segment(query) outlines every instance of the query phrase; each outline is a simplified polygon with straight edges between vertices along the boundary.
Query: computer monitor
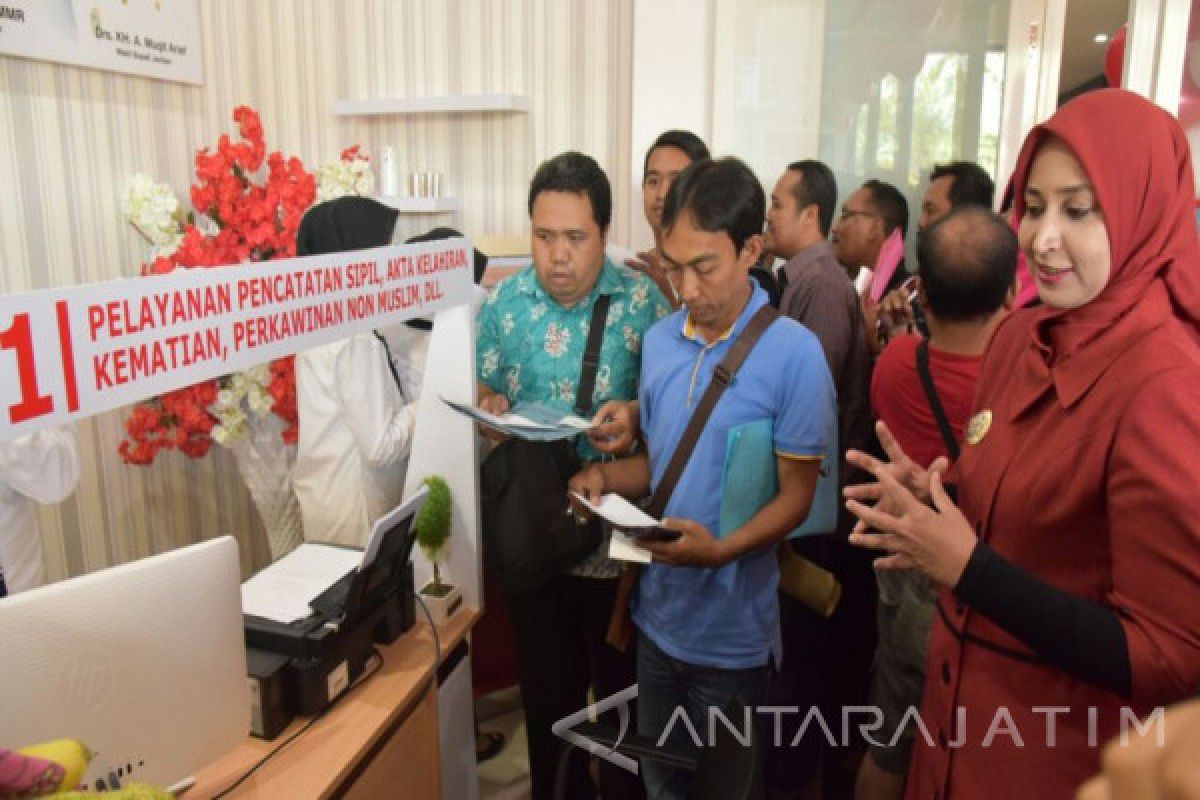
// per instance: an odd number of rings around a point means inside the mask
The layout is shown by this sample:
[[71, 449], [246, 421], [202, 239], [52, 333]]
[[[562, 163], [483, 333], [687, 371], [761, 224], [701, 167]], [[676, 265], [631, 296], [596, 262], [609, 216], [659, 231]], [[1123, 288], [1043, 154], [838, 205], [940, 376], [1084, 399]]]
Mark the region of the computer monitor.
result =
[[234, 538], [228, 536], [39, 588], [0, 601], [0, 746], [13, 749], [57, 738], [79, 738], [95, 755], [84, 781], [90, 789], [111, 788], [134, 780], [170, 788], [235, 747], [249, 732], [250, 703], [239, 588], [238, 548]]

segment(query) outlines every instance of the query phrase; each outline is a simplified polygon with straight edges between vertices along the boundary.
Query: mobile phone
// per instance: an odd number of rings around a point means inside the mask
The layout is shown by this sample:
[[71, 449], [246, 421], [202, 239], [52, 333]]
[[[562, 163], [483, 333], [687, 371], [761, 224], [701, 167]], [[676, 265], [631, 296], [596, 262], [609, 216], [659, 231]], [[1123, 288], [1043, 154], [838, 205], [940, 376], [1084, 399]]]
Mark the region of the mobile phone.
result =
[[641, 528], [619, 529], [624, 533], [631, 538], [642, 541], [665, 542], [675, 541], [680, 538], [681, 532], [677, 530], [658, 526], [650, 526], [652, 527]]

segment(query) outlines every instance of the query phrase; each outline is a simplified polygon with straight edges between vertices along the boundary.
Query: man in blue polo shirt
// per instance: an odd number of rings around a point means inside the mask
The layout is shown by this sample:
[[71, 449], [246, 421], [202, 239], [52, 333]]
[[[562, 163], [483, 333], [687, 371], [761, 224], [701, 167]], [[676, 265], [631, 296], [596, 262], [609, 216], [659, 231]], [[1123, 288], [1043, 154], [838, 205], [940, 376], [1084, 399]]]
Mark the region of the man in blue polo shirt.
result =
[[[778, 573], [774, 546], [808, 516], [821, 460], [836, 413], [835, 391], [821, 347], [814, 335], [792, 319], [780, 318], [767, 329], [716, 406], [666, 507], [666, 526], [682, 532], [678, 541], [649, 544], [655, 560], [642, 574], [634, 608], [638, 637], [638, 728], [643, 735], [686, 743], [692, 741], [690, 730], [677, 719], [680, 707], [702, 737], [707, 734], [712, 709], [723, 710], [735, 696], [751, 707], [763, 701], [769, 661], [778, 657]], [[669, 277], [685, 308], [656, 324], [645, 337], [639, 398], [648, 453], [586, 469], [572, 483], [594, 497], [608, 490], [637, 498], [658, 484], [716, 366], [768, 296], [747, 277], [761, 254], [766, 196], [752, 172], [737, 159], [697, 162], [678, 177], [665, 205], [662, 254]], [[734, 530], [720, 529], [723, 478], [730, 439], [747, 425], [770, 420], [779, 492], [742, 525]], [[647, 762], [643, 773], [649, 798], [684, 798], [690, 789], [689, 774]]]

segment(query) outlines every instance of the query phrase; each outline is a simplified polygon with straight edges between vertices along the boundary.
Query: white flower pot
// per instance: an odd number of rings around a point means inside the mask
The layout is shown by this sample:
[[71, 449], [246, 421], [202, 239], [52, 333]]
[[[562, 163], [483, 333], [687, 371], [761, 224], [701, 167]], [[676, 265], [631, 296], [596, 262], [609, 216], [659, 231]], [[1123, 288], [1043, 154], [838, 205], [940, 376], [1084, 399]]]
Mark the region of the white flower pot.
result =
[[[432, 582], [419, 589], [418, 595], [427, 609], [434, 624], [439, 627], [444, 626], [448, 620], [462, 606], [462, 595], [458, 588], [452, 584], [443, 583], [441, 587], [444, 591], [439, 593], [432, 593]], [[418, 619], [424, 618], [424, 614], [418, 606], [416, 611]]]

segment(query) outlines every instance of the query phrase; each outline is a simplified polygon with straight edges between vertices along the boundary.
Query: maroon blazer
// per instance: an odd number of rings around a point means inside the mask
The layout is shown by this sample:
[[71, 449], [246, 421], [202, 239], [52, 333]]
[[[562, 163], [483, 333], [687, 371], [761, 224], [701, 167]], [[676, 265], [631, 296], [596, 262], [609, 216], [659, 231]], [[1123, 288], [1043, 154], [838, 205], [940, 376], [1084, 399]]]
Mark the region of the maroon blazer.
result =
[[[1200, 368], [1159, 284], [1128, 314], [1056, 369], [1052, 381], [1012, 381], [1014, 365], [1044, 362], [1017, 356], [1035, 344], [1032, 332], [1033, 312], [1016, 312], [1000, 326], [986, 355], [972, 420], [955, 473], [960, 507], [982, 538], [1003, 557], [1056, 587], [1114, 608], [1124, 626], [1131, 665], [1132, 696], [1128, 699], [1085, 683], [1040, 661], [1024, 644], [943, 590], [928, 649], [927, 674], [921, 716], [933, 746], [927, 745], [918, 729], [906, 798], [1068, 798], [1098, 768], [1101, 749], [1131, 719], [1196, 692], [1200, 680]], [[1040, 384], [1045, 389], [1023, 398], [1013, 386]]]

